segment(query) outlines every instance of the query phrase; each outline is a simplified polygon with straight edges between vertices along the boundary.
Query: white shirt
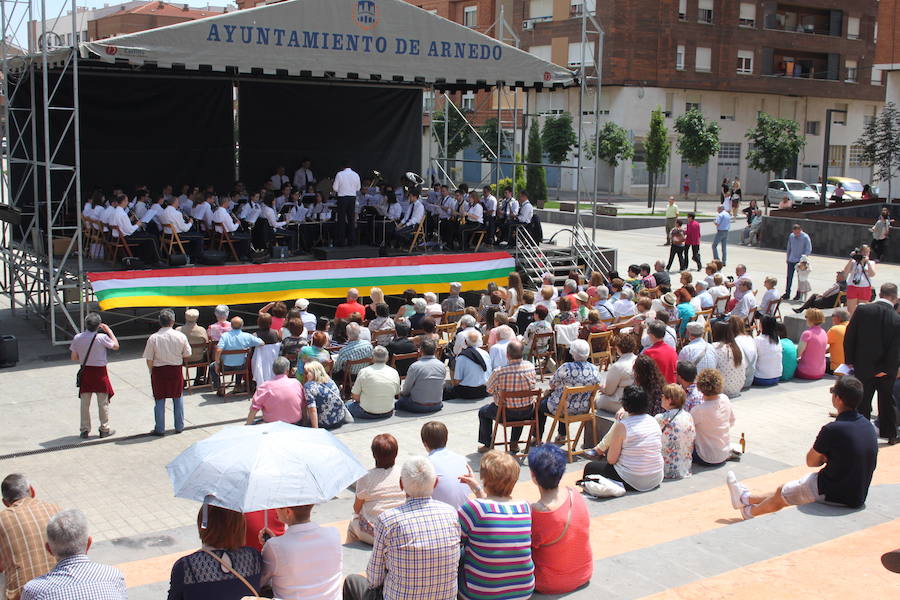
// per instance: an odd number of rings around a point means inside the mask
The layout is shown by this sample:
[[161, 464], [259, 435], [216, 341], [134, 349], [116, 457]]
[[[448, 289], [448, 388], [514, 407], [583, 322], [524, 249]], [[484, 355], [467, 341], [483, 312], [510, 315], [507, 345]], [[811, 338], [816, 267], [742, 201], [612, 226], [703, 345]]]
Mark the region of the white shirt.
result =
[[774, 289], [767, 289], [763, 295], [760, 305], [760, 310], [764, 315], [773, 316], [778, 303], [770, 305], [771, 303], [779, 298], [778, 292]]
[[366, 411], [373, 414], [384, 414], [393, 410], [395, 396], [400, 393], [400, 378], [398, 372], [391, 366], [381, 363], [376, 363], [360, 370], [351, 392], [360, 396], [359, 405]]
[[271, 179], [272, 187], [273, 191], [280, 191], [283, 185], [290, 182], [290, 180], [287, 175], [276, 175], [271, 176], [270, 181]]
[[235, 231], [238, 227], [231, 215], [224, 207], [218, 207], [210, 220], [215, 223], [222, 223], [226, 231], [231, 232]]
[[709, 463], [716, 464], [723, 462], [729, 458], [731, 450], [730, 428], [735, 423], [735, 418], [730, 401], [726, 395], [720, 394], [717, 399], [713, 400], [704, 399], [704, 402], [692, 409], [691, 413], [695, 426], [695, 449], [700, 458]]
[[434, 468], [437, 476], [437, 483], [432, 495], [434, 499], [447, 503], [457, 509], [467, 500], [471, 492], [469, 486], [458, 481], [458, 477], [467, 473], [468, 460], [462, 456], [445, 448], [441, 448], [430, 453], [428, 457]]
[[399, 203], [393, 202], [395, 203], [390, 204], [387, 210], [386, 218], [390, 220], [397, 221], [402, 217], [402, 208]]
[[444, 197], [441, 201], [441, 206], [440, 219], [447, 219], [451, 218], [451, 211], [456, 209], [456, 202], [453, 196], [448, 195]]
[[709, 290], [705, 290], [699, 293], [696, 297], [700, 299], [701, 309], [708, 309], [713, 307], [714, 300]]
[[308, 185], [316, 182], [313, 172], [309, 169], [301, 167], [294, 172], [293, 181], [294, 186], [302, 191], [305, 191]]
[[424, 207], [421, 201], [415, 201], [410, 207], [409, 213], [406, 219], [401, 224], [401, 226], [417, 226], [422, 220], [424, 216]]
[[192, 208], [192, 216], [195, 220], [204, 222], [208, 230], [212, 228], [212, 219], [213, 209], [209, 202], [205, 201]]
[[485, 213], [490, 216], [494, 214], [497, 208], [497, 200], [495, 196], [489, 194], [487, 197], [482, 196], [481, 203], [484, 207]]
[[266, 219], [273, 229], [276, 228], [282, 228], [286, 225], [284, 221], [278, 221], [277, 216], [274, 209], [266, 204], [261, 207], [261, 216]]
[[182, 213], [186, 216], [190, 216], [193, 205], [193, 201], [188, 197], [183, 194], [179, 196], [179, 208]]
[[613, 311], [616, 317], [629, 316], [633, 316], [635, 313], [635, 304], [632, 300], [617, 300], [613, 305]]
[[183, 215], [180, 210], [171, 205], [166, 207], [159, 218], [164, 225], [168, 224], [172, 224], [177, 232], [182, 233], [190, 230], [191, 226], [185, 222]]
[[757, 351], [757, 360], [755, 373], [755, 377], [762, 379], [771, 379], [780, 378], [783, 372], [782, 357], [783, 348], [779, 342], [773, 342], [766, 336], [760, 335], [755, 338], [755, 342]]
[[518, 219], [520, 223], [528, 224], [532, 221], [533, 213], [534, 209], [529, 200], [521, 205], [519, 210]]
[[361, 186], [359, 175], [349, 167], [336, 174], [333, 185], [333, 190], [339, 197], [356, 196]]
[[[109, 218], [108, 223], [110, 227], [115, 226], [119, 227], [119, 231], [126, 236], [130, 235], [139, 228], [137, 226], [132, 224], [129, 219], [123, 208], [119, 207], [114, 207]], [[118, 237], [117, 232], [113, 231], [112, 233], [114, 237]]]
[[254, 224], [259, 217], [261, 212], [260, 204], [256, 203], [248, 202], [242, 206], [239, 216], [240, 219], [249, 223]]
[[342, 592], [343, 567], [340, 534], [335, 527], [322, 527], [314, 522], [289, 525], [283, 535], [269, 539], [263, 548], [263, 570], [261, 578], [261, 585], [271, 584], [276, 597], [286, 600], [341, 600]]
[[742, 297], [729, 314], [731, 316], [735, 316], [745, 318], [750, 315], [752, 311], [756, 308], [756, 300], [752, 293], [747, 293]]
[[483, 223], [484, 207], [479, 203], [473, 205], [468, 209], [467, 213], [467, 221], [470, 221], [479, 223]]
[[142, 201], [133, 201], [133, 209], [135, 217], [140, 220], [146, 213], [148, 209], [146, 202]]
[[714, 347], [702, 338], [697, 338], [685, 345], [678, 354], [678, 361], [685, 361], [694, 365], [697, 369], [698, 373], [705, 369], [716, 369], [717, 365], [717, 356]]
[[507, 212], [506, 210], [507, 217], [511, 219], [516, 217], [518, 215], [520, 208], [519, 202], [515, 199], [511, 198], [507, 205]]
[[297, 222], [301, 222], [305, 221], [308, 214], [310, 210], [301, 204], [293, 207], [290, 211], [288, 215], [288, 221]]
[[511, 340], [503, 340], [498, 342], [490, 348], [489, 355], [491, 359], [491, 364], [494, 370], [508, 365], [507, 352], [507, 346]]
[[280, 211], [281, 209], [288, 200], [288, 198], [283, 195], [279, 195], [279, 196], [275, 198], [275, 209], [276, 211]]
[[144, 215], [140, 218], [140, 222], [147, 224], [152, 220], [162, 230], [162, 224], [160, 221], [159, 217], [164, 210], [162, 204], [158, 203], [154, 203], [149, 207]]
[[[466, 339], [469, 332], [478, 330], [473, 327], [468, 327], [458, 332], [454, 342], [453, 354], [457, 357], [467, 345]], [[483, 343], [483, 338], [479, 332], [479, 341], [477, 345], [479, 348]]]

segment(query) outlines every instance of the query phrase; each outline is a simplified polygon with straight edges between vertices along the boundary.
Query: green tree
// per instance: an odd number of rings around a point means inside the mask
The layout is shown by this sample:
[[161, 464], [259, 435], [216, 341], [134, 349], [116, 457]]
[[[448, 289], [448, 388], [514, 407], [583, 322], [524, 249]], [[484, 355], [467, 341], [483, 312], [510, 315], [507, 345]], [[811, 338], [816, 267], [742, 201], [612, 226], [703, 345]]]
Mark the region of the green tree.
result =
[[526, 174], [524, 165], [520, 164], [522, 161], [522, 155], [517, 153], [515, 159], [517, 163], [514, 170], [515, 176], [515, 186], [514, 191], [517, 195], [519, 191], [527, 190]]
[[504, 136], [500, 136], [500, 152], [497, 147], [498, 137], [498, 128], [499, 126], [497, 118], [493, 117], [486, 120], [484, 125], [478, 129], [478, 133], [483, 139], [485, 144], [479, 143], [478, 152], [481, 157], [486, 161], [494, 161], [496, 156], [502, 155], [507, 148], [506, 140]]
[[770, 175], [774, 172], [779, 174], [795, 163], [798, 154], [805, 145], [807, 140], [799, 133], [799, 124], [793, 120], [776, 118], [763, 112], [758, 115], [757, 126], [749, 130], [744, 136], [750, 141], [750, 149], [746, 156], [749, 166], [753, 169]]
[[[577, 143], [577, 136], [573, 126], [572, 116], [568, 113], [563, 113], [555, 117], [548, 117], [545, 121], [542, 132], [542, 141], [543, 149], [551, 163], [559, 166], [561, 184], [561, 165], [575, 147]], [[557, 190], [557, 201], [559, 198], [559, 184]]]
[[547, 198], [546, 176], [544, 167], [538, 165], [543, 162], [543, 153], [541, 141], [540, 129], [536, 121], [529, 131], [527, 155], [527, 162], [530, 163], [526, 170], [526, 190], [531, 201], [536, 207], [543, 208], [545, 202]]
[[[674, 128], [679, 135], [677, 141], [677, 150], [687, 164], [695, 168], [705, 166], [708, 162], [709, 158], [719, 153], [719, 126], [716, 122], [705, 119], [701, 111], [695, 107], [677, 118], [675, 123]], [[695, 195], [694, 209], [695, 213], [697, 209], [697, 195]]]
[[[450, 109], [450, 113], [449, 121], [446, 125], [447, 129], [447, 140], [446, 157], [450, 159], [454, 158], [463, 150], [470, 145], [470, 132], [466, 120], [454, 109]], [[436, 140], [443, 146], [445, 133], [444, 112], [440, 111], [433, 114], [431, 123]]]
[[[634, 155], [634, 148], [627, 130], [615, 123], [608, 121], [603, 126], [598, 133], [599, 145], [599, 150], [598, 154], [600, 159], [614, 167], [626, 160], [630, 160]], [[595, 156], [595, 143], [593, 140], [586, 144], [585, 157], [589, 160], [593, 160]]]
[[660, 175], [666, 171], [671, 151], [671, 143], [668, 137], [668, 131], [665, 125], [662, 109], [658, 106], [651, 114], [648, 136], [644, 143], [646, 166], [650, 179], [650, 184], [648, 188], [648, 205], [651, 209], [651, 214], [655, 213], [655, 205], [658, 179]]
[[877, 180], [888, 183], [888, 202], [892, 202], [892, 180], [900, 168], [900, 112], [894, 102], [888, 102], [876, 119], [871, 120], [866, 126], [861, 137], [855, 142], [863, 148], [862, 156], [863, 162], [872, 165], [874, 169], [873, 175]]

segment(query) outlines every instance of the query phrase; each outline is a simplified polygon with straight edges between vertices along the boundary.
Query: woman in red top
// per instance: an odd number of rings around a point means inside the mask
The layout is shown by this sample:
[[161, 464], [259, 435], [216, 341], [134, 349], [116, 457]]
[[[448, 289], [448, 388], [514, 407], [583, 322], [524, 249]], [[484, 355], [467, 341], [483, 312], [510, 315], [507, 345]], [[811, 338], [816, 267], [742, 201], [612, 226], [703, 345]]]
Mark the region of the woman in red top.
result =
[[535, 591], [541, 594], [563, 594], [571, 592], [589, 582], [593, 573], [593, 559], [590, 541], [590, 517], [584, 500], [581, 494], [569, 487], [560, 487], [560, 481], [565, 471], [567, 459], [562, 449], [552, 444], [544, 444], [531, 449], [527, 458], [532, 480], [539, 488], [540, 500], [531, 505], [532, 515], [532, 559], [534, 563]]
[[696, 221], [695, 214], [692, 212], [687, 214], [688, 221], [686, 226], [685, 243], [691, 249], [692, 255], [691, 259], [696, 263], [698, 272], [702, 270], [703, 266], [701, 261], [699, 249], [701, 238], [700, 224]]

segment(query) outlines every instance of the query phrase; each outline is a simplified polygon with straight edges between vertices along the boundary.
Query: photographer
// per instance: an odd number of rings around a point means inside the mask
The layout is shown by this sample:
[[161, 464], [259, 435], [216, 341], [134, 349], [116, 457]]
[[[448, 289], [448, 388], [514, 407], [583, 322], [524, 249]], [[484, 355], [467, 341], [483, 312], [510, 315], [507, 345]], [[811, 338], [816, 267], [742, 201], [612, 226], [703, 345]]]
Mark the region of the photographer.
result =
[[880, 262], [884, 254], [893, 221], [890, 217], [890, 213], [888, 207], [883, 207], [879, 218], [875, 224], [870, 230], [873, 234], [872, 249], [874, 260]]
[[871, 301], [873, 288], [872, 279], [876, 274], [874, 263], [869, 257], [871, 250], [868, 245], [863, 245], [851, 252], [851, 257], [843, 271], [847, 281], [847, 307], [851, 317], [860, 302], [865, 303]]

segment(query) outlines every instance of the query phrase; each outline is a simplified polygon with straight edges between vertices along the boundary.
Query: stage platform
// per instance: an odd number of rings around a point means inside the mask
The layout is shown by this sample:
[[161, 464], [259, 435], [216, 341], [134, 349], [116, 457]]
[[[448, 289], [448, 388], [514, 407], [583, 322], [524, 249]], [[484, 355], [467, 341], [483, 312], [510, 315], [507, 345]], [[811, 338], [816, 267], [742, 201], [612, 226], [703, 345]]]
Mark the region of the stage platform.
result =
[[311, 252], [313, 259], [324, 260], [341, 260], [359, 258], [374, 258], [387, 255], [387, 247], [378, 247], [366, 245], [356, 245], [358, 246], [335, 247], [324, 246], [312, 248]]

